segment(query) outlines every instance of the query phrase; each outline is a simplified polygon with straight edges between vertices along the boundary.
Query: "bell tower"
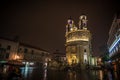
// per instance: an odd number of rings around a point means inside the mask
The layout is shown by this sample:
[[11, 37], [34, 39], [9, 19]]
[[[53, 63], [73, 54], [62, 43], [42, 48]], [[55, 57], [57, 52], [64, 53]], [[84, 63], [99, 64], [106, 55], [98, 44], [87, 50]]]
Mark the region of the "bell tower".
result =
[[66, 49], [66, 55], [67, 61], [69, 65], [74, 65], [78, 64], [82, 65], [91, 63], [90, 62], [91, 48], [91, 34], [89, 30], [87, 28], [87, 20], [88, 22], [87, 17], [86, 15], [81, 15], [79, 18], [79, 24], [78, 22], [79, 26], [77, 28], [74, 23], [75, 22], [71, 19], [72, 18], [68, 19], [66, 27], [66, 35], [65, 33], [66, 41], [66, 45], [65, 43]]

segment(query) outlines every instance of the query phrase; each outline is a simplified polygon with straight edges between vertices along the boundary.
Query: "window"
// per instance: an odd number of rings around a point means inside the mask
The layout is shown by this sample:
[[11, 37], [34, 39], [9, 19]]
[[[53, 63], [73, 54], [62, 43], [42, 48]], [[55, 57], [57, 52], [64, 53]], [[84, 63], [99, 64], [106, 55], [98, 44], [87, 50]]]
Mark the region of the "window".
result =
[[27, 53], [28, 51], [29, 50], [25, 48], [24, 51], [24, 53]]
[[44, 56], [44, 53], [42, 51], [42, 56]]
[[34, 50], [32, 50], [31, 52], [32, 56], [34, 54]]
[[9, 57], [9, 53], [6, 53], [6, 59], [10, 58]]
[[7, 47], [7, 50], [10, 50], [11, 48], [11, 46], [9, 44]]
[[34, 51], [34, 50], [32, 50], [31, 52], [33, 55]]
[[84, 49], [84, 52], [86, 52], [86, 49]]
[[23, 48], [19, 48], [20, 52], [22, 49]]
[[18, 51], [19, 52], [23, 49], [19, 48]]

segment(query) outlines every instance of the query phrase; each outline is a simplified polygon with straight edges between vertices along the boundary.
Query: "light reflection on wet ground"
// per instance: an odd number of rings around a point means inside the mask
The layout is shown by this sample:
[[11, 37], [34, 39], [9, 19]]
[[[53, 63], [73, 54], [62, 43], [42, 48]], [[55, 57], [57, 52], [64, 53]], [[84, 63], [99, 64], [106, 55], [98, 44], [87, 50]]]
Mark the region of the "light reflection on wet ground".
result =
[[22, 69], [21, 67], [23, 78], [24, 76], [24, 80], [119, 80], [116, 72], [114, 72], [114, 77], [113, 75], [110, 71], [102, 70], [83, 70], [78, 72], [72, 71], [57, 71], [44, 69], [44, 70], [40, 68], [30, 67], [27, 68], [23, 67]]

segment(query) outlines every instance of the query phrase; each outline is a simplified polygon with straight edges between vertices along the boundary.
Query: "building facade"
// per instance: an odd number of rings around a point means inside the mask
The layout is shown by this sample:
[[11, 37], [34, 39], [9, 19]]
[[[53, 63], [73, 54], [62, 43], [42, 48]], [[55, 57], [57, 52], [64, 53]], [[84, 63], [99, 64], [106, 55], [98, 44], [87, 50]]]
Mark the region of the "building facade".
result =
[[83, 64], [90, 64], [91, 48], [91, 34], [89, 30], [87, 28], [87, 16], [83, 15], [81, 17], [80, 15], [79, 25], [80, 26], [76, 27], [73, 20], [72, 19], [68, 19], [68, 22], [66, 26], [66, 35], [65, 33], [66, 41], [66, 45], [65, 43], [66, 49], [66, 55], [67, 61], [69, 65], [78, 64], [82, 65]]
[[51, 59], [48, 66], [49, 68], [59, 70], [63, 70], [65, 68], [66, 64], [66, 57], [65, 53], [62, 53], [58, 51], [55, 52], [51, 54]]
[[[109, 31], [109, 36], [107, 44], [108, 46], [109, 52], [109, 56], [112, 63], [112, 65], [113, 63], [116, 69], [118, 65], [120, 65], [120, 15], [118, 12], [114, 17], [111, 27]], [[120, 66], [119, 66], [119, 67], [120, 67]]]
[[15, 61], [21, 62], [21, 63], [25, 64], [25, 62], [29, 62], [28, 63], [30, 62], [35, 63], [37, 62], [42, 63], [46, 62], [49, 58], [48, 55], [49, 57], [49, 52], [48, 52], [44, 50], [30, 45], [22, 43], [7, 39], [3, 38], [0, 38], [0, 59], [1, 63], [4, 62], [8, 62], [14, 64], [15, 64]]

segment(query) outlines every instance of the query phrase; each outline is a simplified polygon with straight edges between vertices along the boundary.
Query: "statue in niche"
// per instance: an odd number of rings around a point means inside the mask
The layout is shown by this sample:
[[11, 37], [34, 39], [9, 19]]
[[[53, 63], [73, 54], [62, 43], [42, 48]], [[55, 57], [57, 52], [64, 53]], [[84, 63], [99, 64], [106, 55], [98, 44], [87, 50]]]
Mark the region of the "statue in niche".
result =
[[84, 15], [80, 16], [79, 20], [80, 18], [79, 25], [79, 29], [82, 29], [87, 27], [87, 17]]

